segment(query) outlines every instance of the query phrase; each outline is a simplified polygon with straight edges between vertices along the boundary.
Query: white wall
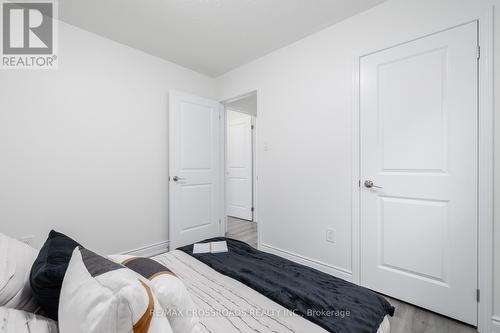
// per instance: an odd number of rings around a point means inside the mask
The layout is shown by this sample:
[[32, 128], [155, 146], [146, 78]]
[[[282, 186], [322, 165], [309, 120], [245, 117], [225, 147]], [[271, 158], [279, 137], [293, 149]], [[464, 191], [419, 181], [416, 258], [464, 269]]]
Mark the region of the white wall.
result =
[[[351, 271], [351, 205], [352, 109], [354, 60], [356, 55], [365, 50], [376, 50], [476, 19], [492, 4], [500, 5], [498, 0], [392, 0], [237, 69], [218, 78], [221, 101], [254, 90], [258, 91], [259, 130], [258, 135], [258, 160], [259, 176], [258, 199], [261, 243], [311, 259], [346, 272]], [[500, 316], [500, 229], [496, 228], [496, 270], [495, 313]], [[337, 244], [326, 243], [326, 227], [334, 227], [337, 231]], [[500, 208], [500, 177], [496, 179], [496, 206]], [[500, 27], [496, 24], [496, 46], [498, 59], [500, 40]], [[496, 98], [500, 97], [499, 84], [499, 70], [496, 66]], [[500, 166], [500, 138], [497, 138], [497, 158]], [[500, 129], [500, 120], [497, 116], [497, 134]], [[496, 17], [500, 14], [497, 6]], [[496, 224], [500, 223], [498, 216]]]
[[73, 236], [90, 248], [107, 253], [132, 249], [168, 239], [168, 173], [168, 128], [167, 124], [168, 90], [172, 88], [194, 93], [206, 97], [214, 97], [214, 80], [160, 59], [62, 23], [60, 23], [59, 70], [24, 71], [18, 70], [0, 71], [0, 231], [15, 237], [35, 235], [35, 246], [41, 245], [51, 227]]

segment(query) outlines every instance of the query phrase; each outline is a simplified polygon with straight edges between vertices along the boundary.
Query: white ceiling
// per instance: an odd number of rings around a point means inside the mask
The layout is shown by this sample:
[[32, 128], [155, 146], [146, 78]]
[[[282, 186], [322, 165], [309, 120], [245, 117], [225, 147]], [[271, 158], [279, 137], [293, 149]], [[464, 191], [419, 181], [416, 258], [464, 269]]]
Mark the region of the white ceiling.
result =
[[59, 4], [59, 16], [61, 20], [76, 26], [208, 75], [217, 76], [300, 39], [308, 35], [372, 7], [386, 0], [61, 0]]

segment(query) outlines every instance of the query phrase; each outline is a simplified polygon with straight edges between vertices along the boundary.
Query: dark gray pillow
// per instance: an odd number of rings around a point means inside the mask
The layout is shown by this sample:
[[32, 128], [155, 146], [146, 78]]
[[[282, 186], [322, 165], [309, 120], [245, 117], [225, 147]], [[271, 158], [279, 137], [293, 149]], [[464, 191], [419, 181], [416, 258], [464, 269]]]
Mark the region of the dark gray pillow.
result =
[[67, 236], [61, 233], [51, 230], [46, 241], [40, 251], [32, 266], [30, 277], [30, 284], [35, 298], [42, 309], [46, 312], [47, 316], [54, 320], [58, 320], [58, 310], [59, 298], [64, 277], [66, 271], [74, 249], [81, 245]]

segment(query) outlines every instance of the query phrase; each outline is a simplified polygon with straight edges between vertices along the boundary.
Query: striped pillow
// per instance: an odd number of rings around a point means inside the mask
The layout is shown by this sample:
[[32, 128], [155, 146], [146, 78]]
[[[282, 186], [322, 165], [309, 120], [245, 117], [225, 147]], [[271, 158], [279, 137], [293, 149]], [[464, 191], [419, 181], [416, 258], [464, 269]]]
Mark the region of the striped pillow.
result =
[[167, 316], [174, 332], [193, 333], [200, 332], [199, 318], [195, 314], [195, 306], [188, 291], [182, 281], [176, 275], [176, 274], [158, 262], [150, 258], [127, 256], [120, 255], [118, 256], [110, 256], [111, 259], [118, 262], [141, 275], [149, 280], [152, 288]]
[[163, 314], [163, 310], [151, 289], [149, 281], [123, 266], [98, 255], [84, 248], [77, 247], [74, 251], [64, 278], [61, 292], [59, 308], [59, 328], [61, 332], [76, 333], [107, 333], [111, 332], [122, 333], [173, 333], [168, 320]]

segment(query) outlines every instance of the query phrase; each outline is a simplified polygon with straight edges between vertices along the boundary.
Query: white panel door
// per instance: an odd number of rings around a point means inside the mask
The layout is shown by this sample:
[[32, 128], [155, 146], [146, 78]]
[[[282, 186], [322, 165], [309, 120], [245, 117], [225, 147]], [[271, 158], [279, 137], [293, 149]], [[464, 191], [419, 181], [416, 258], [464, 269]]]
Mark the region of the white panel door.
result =
[[221, 105], [214, 101], [183, 93], [171, 91], [169, 98], [169, 155], [170, 175], [169, 198], [170, 205], [169, 210], [169, 231], [170, 245], [172, 249], [208, 238], [222, 235], [220, 224], [221, 219], [220, 166], [220, 121]]
[[477, 24], [472, 23], [394, 47], [363, 57], [360, 64], [361, 222], [361, 285], [473, 325], [477, 325], [477, 184], [477, 136]]
[[226, 177], [226, 211], [227, 215], [247, 220], [252, 220], [253, 216], [252, 208], [253, 204], [253, 198], [252, 145], [252, 116], [242, 113], [228, 111], [227, 128], [227, 154], [226, 158], [227, 162]]

